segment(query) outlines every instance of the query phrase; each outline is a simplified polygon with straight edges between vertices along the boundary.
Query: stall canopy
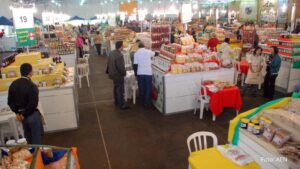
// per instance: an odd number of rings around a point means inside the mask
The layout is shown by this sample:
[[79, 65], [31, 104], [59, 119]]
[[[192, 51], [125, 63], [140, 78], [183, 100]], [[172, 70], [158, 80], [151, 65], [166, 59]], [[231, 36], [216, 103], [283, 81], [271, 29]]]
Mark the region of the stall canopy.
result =
[[93, 16], [95, 17], [92, 17], [88, 20], [98, 20], [97, 16]]
[[11, 26], [13, 26], [13, 22], [12, 22], [5, 17], [4, 16], [0, 16], [0, 25]]
[[75, 16], [71, 18], [67, 21], [84, 21], [85, 19], [78, 16]]

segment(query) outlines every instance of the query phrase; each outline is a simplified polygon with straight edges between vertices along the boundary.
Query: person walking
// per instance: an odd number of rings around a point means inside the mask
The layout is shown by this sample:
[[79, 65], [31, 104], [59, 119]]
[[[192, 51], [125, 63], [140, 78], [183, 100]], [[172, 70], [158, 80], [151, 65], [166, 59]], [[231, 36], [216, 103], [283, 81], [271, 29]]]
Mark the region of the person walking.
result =
[[96, 33], [96, 35], [94, 35], [93, 40], [94, 38], [94, 42], [97, 52], [98, 56], [101, 56], [101, 52], [102, 40], [102, 36], [98, 30]]
[[44, 131], [43, 127], [41, 114], [37, 108], [39, 100], [39, 92], [38, 87], [30, 80], [33, 74], [31, 65], [27, 63], [21, 64], [20, 70], [21, 74], [21, 78], [16, 80], [10, 85], [8, 93], [8, 104], [11, 109], [16, 115], [16, 119], [22, 123], [25, 137], [29, 145], [30, 144], [42, 144], [42, 139]]
[[277, 52], [279, 52], [277, 47], [273, 46], [271, 49], [271, 54], [267, 60], [266, 61], [267, 65], [266, 72], [267, 72], [265, 77], [264, 80], [264, 92], [263, 96], [268, 99], [271, 100], [273, 99], [275, 90], [275, 84], [281, 64], [281, 59]]
[[258, 84], [259, 86], [262, 82], [263, 81], [262, 70], [265, 63], [264, 59], [262, 55], [262, 48], [260, 47], [256, 47], [253, 53], [253, 54], [250, 59], [249, 64], [249, 68], [245, 82], [245, 84], [243, 88], [242, 89], [242, 95], [245, 95], [249, 87], [252, 88], [252, 96], [256, 96], [258, 88]]
[[78, 33], [77, 36], [76, 41], [76, 45], [79, 53], [78, 57], [79, 55], [79, 58], [83, 58], [83, 39], [81, 33]]
[[139, 95], [143, 102], [146, 107], [149, 107], [151, 104], [151, 100], [152, 80], [152, 75], [151, 58], [154, 57], [155, 53], [153, 51], [146, 49], [145, 48], [145, 44], [144, 46], [143, 42], [140, 42], [138, 46], [139, 48], [134, 55], [134, 64], [136, 68], [137, 66], [137, 76], [139, 92]]
[[115, 105], [116, 106], [123, 110], [124, 109], [128, 109], [129, 107], [125, 104], [124, 95], [124, 78], [126, 75], [126, 71], [125, 66], [123, 53], [122, 55], [121, 51], [123, 50], [123, 43], [122, 41], [118, 41], [117, 43], [116, 41], [115, 47], [116, 49], [109, 54], [107, 66], [107, 72], [109, 76], [109, 78], [113, 80], [114, 87], [113, 91], [114, 95]]

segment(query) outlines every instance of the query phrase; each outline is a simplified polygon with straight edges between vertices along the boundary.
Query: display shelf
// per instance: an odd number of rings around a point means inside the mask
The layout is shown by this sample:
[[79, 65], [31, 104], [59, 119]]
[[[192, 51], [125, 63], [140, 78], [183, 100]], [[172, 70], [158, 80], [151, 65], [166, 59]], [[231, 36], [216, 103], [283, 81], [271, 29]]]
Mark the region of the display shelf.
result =
[[[299, 169], [299, 166], [295, 163], [289, 159], [280, 154], [276, 148], [271, 144], [270, 143], [263, 140], [261, 136], [256, 136], [253, 134], [244, 129], [239, 129], [240, 134], [240, 138], [238, 146], [240, 147], [254, 158], [256, 162], [260, 164], [262, 168], [273, 169]], [[270, 160], [273, 159], [273, 161], [266, 162], [265, 160]]]
[[150, 28], [151, 44], [151, 48], [154, 49], [160, 49], [163, 44], [168, 43], [170, 42], [171, 30], [171, 25], [169, 24], [163, 24], [151, 23]]

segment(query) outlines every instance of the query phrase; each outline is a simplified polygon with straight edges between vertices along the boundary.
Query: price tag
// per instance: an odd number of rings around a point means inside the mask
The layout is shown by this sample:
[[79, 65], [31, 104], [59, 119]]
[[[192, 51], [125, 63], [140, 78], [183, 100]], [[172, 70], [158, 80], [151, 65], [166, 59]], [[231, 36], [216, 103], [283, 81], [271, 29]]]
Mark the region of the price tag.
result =
[[13, 9], [13, 16], [14, 24], [16, 29], [31, 28], [35, 27], [34, 26], [34, 22], [33, 11], [31, 8], [19, 8], [17, 9]]

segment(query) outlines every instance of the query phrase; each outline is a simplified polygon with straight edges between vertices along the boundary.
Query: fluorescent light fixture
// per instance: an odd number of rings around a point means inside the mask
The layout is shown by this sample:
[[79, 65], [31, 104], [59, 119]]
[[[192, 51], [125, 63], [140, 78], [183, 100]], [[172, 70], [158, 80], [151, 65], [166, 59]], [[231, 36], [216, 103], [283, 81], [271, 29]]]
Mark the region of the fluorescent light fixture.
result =
[[85, 0], [81, 0], [80, 5], [82, 6], [84, 4]]
[[283, 5], [281, 8], [281, 9], [284, 14], [287, 10], [287, 6], [288, 5], [284, 4]]
[[196, 10], [198, 9], [198, 4], [196, 3], [194, 4], [193, 5], [193, 9]]

